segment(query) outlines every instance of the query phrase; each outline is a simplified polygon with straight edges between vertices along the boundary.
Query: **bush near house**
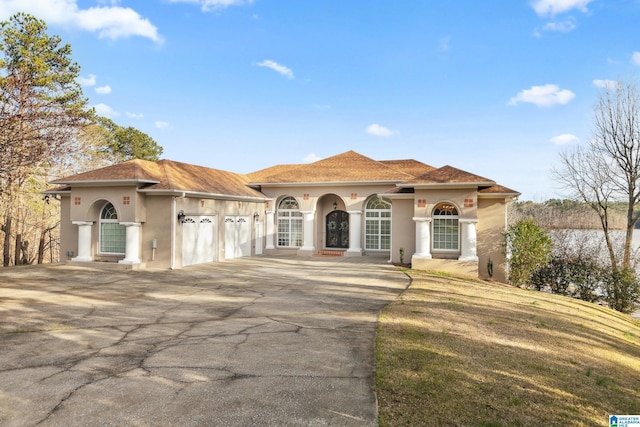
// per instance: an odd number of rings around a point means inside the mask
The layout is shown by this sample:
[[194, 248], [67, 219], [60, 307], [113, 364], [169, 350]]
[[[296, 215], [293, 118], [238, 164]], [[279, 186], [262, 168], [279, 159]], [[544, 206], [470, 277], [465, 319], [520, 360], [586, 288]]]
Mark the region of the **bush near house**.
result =
[[551, 256], [552, 250], [551, 236], [546, 232], [531, 218], [525, 218], [516, 222], [508, 227], [504, 235], [505, 239], [504, 244], [507, 259], [509, 266], [509, 282], [519, 287], [529, 284], [532, 274], [542, 266], [547, 264]]

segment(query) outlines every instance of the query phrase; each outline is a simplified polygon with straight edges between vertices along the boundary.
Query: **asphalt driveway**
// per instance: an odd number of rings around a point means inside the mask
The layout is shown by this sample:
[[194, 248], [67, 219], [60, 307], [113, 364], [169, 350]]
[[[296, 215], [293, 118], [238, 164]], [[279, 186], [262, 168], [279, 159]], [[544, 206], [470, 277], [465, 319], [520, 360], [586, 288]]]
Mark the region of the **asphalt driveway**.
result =
[[378, 312], [408, 286], [409, 280], [383, 259], [371, 257], [339, 258], [256, 257], [192, 267], [180, 271], [141, 272], [71, 266], [34, 266], [0, 269], [0, 425], [71, 426], [75, 425], [286, 426], [369, 426], [378, 425], [374, 388], [374, 355], [375, 325]]

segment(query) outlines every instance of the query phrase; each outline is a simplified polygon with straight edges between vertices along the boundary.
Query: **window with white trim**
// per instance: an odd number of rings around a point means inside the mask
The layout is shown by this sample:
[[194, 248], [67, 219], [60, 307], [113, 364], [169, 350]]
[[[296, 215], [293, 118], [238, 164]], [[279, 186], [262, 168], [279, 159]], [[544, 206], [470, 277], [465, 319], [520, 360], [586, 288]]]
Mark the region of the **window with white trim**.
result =
[[376, 196], [368, 200], [365, 209], [365, 250], [389, 250], [391, 246], [391, 202], [387, 199]]
[[432, 241], [434, 250], [449, 251], [458, 251], [460, 246], [459, 242], [460, 240], [458, 213], [457, 209], [452, 203], [442, 203], [437, 205], [433, 212], [433, 237]]
[[100, 253], [109, 254], [125, 254], [126, 242], [126, 227], [119, 224], [119, 222], [116, 210], [112, 203], [107, 203], [103, 208], [100, 215], [99, 229], [100, 231], [99, 241]]
[[303, 216], [299, 209], [299, 204], [295, 198], [289, 196], [282, 199], [278, 205], [277, 220], [277, 244], [281, 247], [302, 247], [303, 220]]

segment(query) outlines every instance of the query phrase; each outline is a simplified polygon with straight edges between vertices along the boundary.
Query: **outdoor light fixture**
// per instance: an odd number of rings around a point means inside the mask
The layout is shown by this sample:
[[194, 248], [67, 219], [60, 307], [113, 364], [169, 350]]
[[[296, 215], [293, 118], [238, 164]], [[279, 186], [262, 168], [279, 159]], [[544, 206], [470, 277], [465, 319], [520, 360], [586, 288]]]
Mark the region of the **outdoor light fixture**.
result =
[[333, 210], [336, 210], [337, 208], [337, 202], [334, 201], [333, 206]]
[[177, 218], [180, 223], [183, 223], [185, 218], [185, 214], [184, 211], [181, 210], [178, 214]]
[[257, 222], [259, 218], [259, 214], [260, 213], [256, 212], [253, 215], [254, 222], [255, 221]]

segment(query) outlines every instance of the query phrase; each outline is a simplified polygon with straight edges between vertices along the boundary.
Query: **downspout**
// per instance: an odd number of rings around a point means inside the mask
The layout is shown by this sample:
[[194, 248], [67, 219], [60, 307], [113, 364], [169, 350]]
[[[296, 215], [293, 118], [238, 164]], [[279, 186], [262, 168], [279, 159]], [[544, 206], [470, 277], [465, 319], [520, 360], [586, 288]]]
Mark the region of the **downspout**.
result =
[[181, 199], [186, 197], [186, 192], [182, 192], [180, 196], [173, 197], [172, 203], [171, 222], [171, 256], [170, 269], [173, 270], [175, 269], [176, 247], [176, 236], [177, 232], [176, 228], [177, 220], [176, 221], [177, 215], [177, 199]]

